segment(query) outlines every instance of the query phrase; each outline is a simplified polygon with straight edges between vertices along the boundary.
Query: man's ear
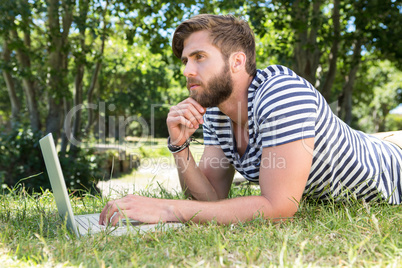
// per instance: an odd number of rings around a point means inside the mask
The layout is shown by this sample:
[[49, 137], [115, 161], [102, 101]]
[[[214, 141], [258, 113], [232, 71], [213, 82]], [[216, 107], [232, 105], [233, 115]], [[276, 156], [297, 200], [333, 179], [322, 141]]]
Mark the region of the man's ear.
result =
[[246, 62], [247, 58], [244, 52], [240, 51], [238, 52], [236, 52], [231, 55], [231, 68], [233, 73], [235, 73], [245, 69]]

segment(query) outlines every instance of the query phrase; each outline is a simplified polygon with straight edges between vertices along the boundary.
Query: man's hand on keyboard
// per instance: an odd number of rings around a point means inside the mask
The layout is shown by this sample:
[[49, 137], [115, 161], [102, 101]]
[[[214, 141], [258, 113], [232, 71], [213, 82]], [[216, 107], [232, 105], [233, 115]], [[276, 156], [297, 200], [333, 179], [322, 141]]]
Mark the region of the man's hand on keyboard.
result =
[[169, 205], [169, 200], [158, 199], [132, 195], [128, 195], [118, 200], [109, 201], [102, 211], [99, 220], [99, 224], [106, 225], [110, 224], [114, 227], [121, 220], [125, 219], [126, 217], [146, 223], [171, 222], [178, 222], [178, 218], [174, 216], [173, 206]]

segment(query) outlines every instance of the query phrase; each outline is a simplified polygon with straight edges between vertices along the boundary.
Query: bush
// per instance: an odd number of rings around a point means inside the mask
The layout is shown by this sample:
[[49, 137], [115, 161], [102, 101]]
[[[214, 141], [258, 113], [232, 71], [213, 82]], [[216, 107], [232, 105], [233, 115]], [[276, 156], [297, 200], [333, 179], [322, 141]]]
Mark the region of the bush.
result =
[[[0, 135], [0, 147], [1, 151], [0, 160], [0, 168], [3, 172], [3, 183], [11, 187], [12, 187], [20, 181], [43, 171], [42, 166], [45, 167], [42, 159], [38, 141], [42, 137], [42, 132], [34, 133], [29, 129], [19, 128], [15, 128], [9, 133], [2, 132]], [[30, 187], [34, 184], [42, 186], [45, 188], [49, 188], [50, 184], [44, 174], [40, 174], [24, 181], [25, 185]]]
[[389, 131], [393, 131], [402, 130], [402, 115], [400, 114], [388, 114], [386, 118], [386, 130]]
[[[29, 127], [16, 127], [10, 133], [0, 132], [0, 147], [1, 151], [0, 160], [0, 184], [5, 184], [11, 188], [21, 182], [25, 187], [36, 192], [42, 189], [51, 189], [50, 183], [45, 166], [39, 144], [39, 139], [43, 137], [43, 132], [33, 132]], [[71, 189], [92, 189], [96, 180], [98, 165], [92, 151], [79, 150], [76, 159], [69, 158], [69, 154], [59, 157], [67, 187]]]
[[77, 190], [83, 189], [88, 190], [92, 190], [96, 189], [96, 184], [101, 175], [100, 169], [98, 168], [99, 164], [99, 159], [95, 155], [93, 150], [87, 150], [78, 148], [78, 152], [76, 158], [69, 157], [69, 153], [64, 156], [59, 156], [60, 161], [62, 168], [67, 188]]

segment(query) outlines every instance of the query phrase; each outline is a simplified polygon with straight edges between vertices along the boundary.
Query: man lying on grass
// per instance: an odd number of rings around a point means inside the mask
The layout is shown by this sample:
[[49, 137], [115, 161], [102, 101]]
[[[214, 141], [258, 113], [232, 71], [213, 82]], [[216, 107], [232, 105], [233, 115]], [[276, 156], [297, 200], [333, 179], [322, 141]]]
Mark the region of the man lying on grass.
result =
[[[341, 200], [349, 195], [368, 201], [380, 198], [392, 204], [400, 204], [402, 196], [402, 132], [390, 133], [390, 142], [352, 129], [334, 115], [323, 97], [311, 84], [291, 70], [282, 66], [269, 66], [263, 70], [256, 70], [254, 36], [247, 22], [231, 16], [199, 15], [181, 23], [175, 31], [172, 43], [174, 54], [182, 60], [190, 97], [172, 107], [168, 115], [167, 124], [169, 132], [168, 147], [174, 155], [182, 188], [194, 200], [165, 200], [132, 195], [108, 203], [102, 211], [99, 223], [115, 225], [124, 216], [147, 223], [166, 222], [207, 222], [213, 220], [221, 224], [227, 224], [248, 221], [259, 215], [272, 220], [286, 219], [293, 216], [303, 195], [309, 195], [316, 198]], [[249, 181], [259, 183], [262, 196], [250, 196], [227, 199], [235, 169]], [[189, 146], [192, 134], [203, 124], [205, 148], [198, 167], [193, 158]]]

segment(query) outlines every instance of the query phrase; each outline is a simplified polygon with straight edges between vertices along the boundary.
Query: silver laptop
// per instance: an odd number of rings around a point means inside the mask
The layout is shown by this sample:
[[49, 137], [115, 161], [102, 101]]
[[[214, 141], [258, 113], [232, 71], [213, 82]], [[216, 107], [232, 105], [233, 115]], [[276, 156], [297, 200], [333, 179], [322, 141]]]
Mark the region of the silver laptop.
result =
[[173, 227], [178, 227], [182, 225], [181, 223], [147, 224], [141, 223], [141, 222], [129, 219], [127, 222], [124, 218], [121, 222], [119, 227], [108, 227], [98, 224], [100, 213], [74, 216], [71, 205], [58, 156], [56, 150], [54, 141], [51, 132], [39, 141], [43, 156], [53, 192], [59, 214], [63, 220], [66, 220], [67, 228], [71, 230], [77, 237], [84, 235], [96, 233], [104, 231], [114, 235], [119, 235], [129, 232], [127, 231], [138, 232], [161, 230]]

